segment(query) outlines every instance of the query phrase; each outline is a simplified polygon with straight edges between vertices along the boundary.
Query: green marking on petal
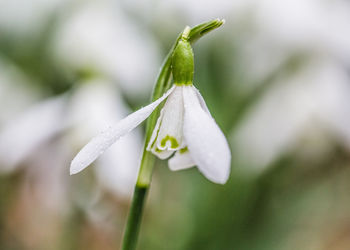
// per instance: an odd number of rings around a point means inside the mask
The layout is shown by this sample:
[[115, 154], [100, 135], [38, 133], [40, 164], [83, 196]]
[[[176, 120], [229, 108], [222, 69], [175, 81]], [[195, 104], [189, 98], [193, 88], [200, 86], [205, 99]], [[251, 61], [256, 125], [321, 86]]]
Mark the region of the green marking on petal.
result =
[[179, 150], [180, 155], [181, 154], [185, 154], [184, 153], [188, 152], [188, 147], [187, 146]]
[[157, 147], [156, 149], [155, 147], [155, 152], [160, 153], [163, 151], [161, 150]]
[[165, 147], [168, 140], [169, 141], [171, 142], [171, 148], [173, 148], [173, 149], [178, 147], [179, 145], [179, 144], [175, 137], [168, 135], [166, 135], [161, 141], [161, 143], [160, 143], [162, 147]]

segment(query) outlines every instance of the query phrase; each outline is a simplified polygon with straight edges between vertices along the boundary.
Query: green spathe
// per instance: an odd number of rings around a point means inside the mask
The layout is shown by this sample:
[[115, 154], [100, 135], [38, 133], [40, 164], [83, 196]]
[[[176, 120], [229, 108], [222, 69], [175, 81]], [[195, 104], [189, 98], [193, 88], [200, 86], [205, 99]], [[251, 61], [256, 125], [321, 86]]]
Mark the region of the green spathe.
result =
[[185, 30], [183, 34], [176, 47], [172, 56], [172, 71], [174, 82], [174, 84], [179, 85], [191, 85], [193, 81], [194, 67], [194, 57], [192, 48], [188, 39], [188, 35]]

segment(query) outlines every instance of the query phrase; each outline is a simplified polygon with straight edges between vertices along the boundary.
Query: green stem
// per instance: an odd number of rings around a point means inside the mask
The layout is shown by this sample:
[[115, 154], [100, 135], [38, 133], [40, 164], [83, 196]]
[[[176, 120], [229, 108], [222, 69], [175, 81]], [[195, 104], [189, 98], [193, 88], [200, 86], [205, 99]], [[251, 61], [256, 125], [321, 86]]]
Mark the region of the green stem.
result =
[[[161, 105], [151, 114], [147, 121], [144, 148], [137, 181], [134, 191], [132, 203], [129, 213], [123, 240], [122, 245], [122, 250], [135, 250], [142, 216], [143, 207], [146, 195], [151, 182], [151, 179], [155, 161], [155, 156], [146, 150], [146, 148], [150, 139], [160, 111]], [[152, 101], [154, 101], [161, 97], [171, 86], [171, 69], [172, 55], [175, 48], [183, 33], [181, 33], [167, 55], [157, 79], [153, 92]], [[190, 30], [188, 37], [188, 42], [193, 43], [209, 32], [221, 26], [225, 22], [222, 20], [216, 19], [196, 26]]]
[[141, 219], [143, 210], [143, 206], [145, 198], [148, 188], [146, 187], [140, 187], [136, 185], [134, 191], [133, 201], [132, 202], [128, 219], [128, 222], [126, 226], [123, 243], [122, 248], [122, 250], [128, 250], [135, 249], [138, 235], [140, 226]]

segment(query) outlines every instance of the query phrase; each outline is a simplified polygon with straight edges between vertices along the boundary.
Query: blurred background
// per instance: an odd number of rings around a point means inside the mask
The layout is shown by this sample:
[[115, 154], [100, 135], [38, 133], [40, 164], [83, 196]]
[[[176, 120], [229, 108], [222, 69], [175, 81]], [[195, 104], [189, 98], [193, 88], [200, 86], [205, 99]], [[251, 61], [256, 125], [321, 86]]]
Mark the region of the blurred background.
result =
[[217, 17], [227, 19], [224, 26], [206, 36], [194, 45], [195, 59], [195, 85], [200, 89], [212, 114], [228, 138], [233, 155], [232, 170], [229, 182], [223, 186], [210, 183], [195, 168], [172, 173], [165, 162], [157, 162], [144, 216], [138, 249], [165, 250], [215, 250], [219, 249], [252, 250], [350, 250], [350, 2], [343, 0], [226, 0], [209, 1], [185, 0], [153, 1], [113, 0], [0, 0], [0, 250], [106, 250], [119, 248], [138, 168], [144, 133], [144, 126], [120, 140], [90, 167], [78, 175], [69, 176], [69, 162], [84, 144], [106, 127], [148, 103], [154, 82], [162, 62], [178, 34], [187, 25], [193, 26]]

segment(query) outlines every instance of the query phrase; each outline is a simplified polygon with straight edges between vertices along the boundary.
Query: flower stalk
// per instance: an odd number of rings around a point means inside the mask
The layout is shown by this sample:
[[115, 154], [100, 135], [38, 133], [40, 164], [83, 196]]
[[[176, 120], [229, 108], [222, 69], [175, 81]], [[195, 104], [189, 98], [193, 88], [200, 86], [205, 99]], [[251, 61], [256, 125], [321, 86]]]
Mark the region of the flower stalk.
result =
[[[150, 184], [155, 161], [155, 156], [149, 151], [147, 151], [147, 146], [151, 139], [152, 133], [155, 127], [160, 113], [161, 105], [153, 111], [153, 112], [149, 117], [146, 126], [146, 131], [144, 148], [138, 176], [134, 191], [132, 202], [129, 212], [125, 231], [122, 244], [122, 250], [134, 250], [136, 246], [142, 215], [145, 200]], [[172, 58], [175, 50], [179, 43], [183, 39], [187, 40], [189, 43], [193, 43], [209, 32], [221, 26], [224, 22], [224, 20], [217, 19], [198, 25], [191, 29], [188, 26], [178, 37], [172, 48], [170, 50], [164, 62], [159, 74], [153, 91], [152, 102], [153, 102], [160, 98], [171, 87], [172, 65]]]

